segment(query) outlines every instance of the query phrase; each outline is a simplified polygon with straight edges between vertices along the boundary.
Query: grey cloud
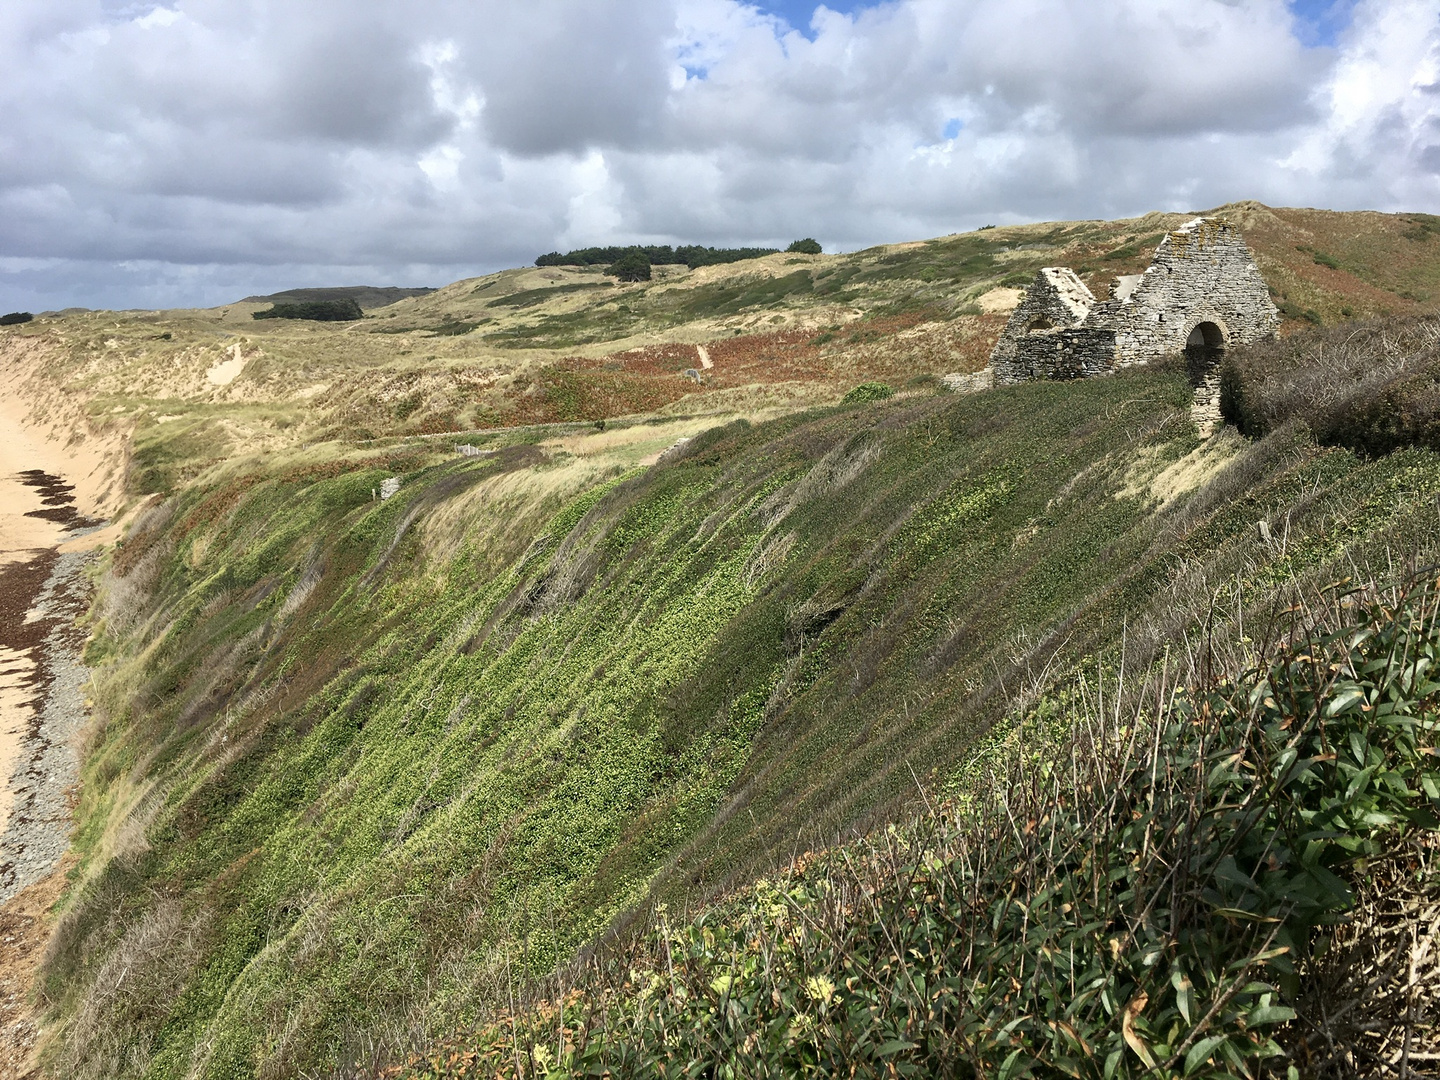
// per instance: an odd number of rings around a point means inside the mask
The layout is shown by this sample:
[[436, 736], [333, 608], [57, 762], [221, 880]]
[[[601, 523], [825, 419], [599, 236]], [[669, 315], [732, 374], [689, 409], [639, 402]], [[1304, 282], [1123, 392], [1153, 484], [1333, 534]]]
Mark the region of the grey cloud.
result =
[[[735, 0], [647, 0], [640, 4], [490, 0], [174, 0], [176, 15], [107, 0], [8, 0], [0, 6], [0, 307], [212, 302], [261, 289], [359, 279], [418, 285], [525, 261], [558, 245], [645, 239], [711, 243], [781, 242], [805, 234], [848, 247], [1006, 221], [1204, 207], [1243, 197], [1314, 205], [1440, 208], [1437, 0], [1364, 0], [1340, 49], [1305, 50], [1294, 38], [1284, 0], [895, 0], [851, 18], [821, 11], [811, 36], [777, 36], [776, 23]], [[1345, 95], [1386, 83], [1385, 71], [1406, 73], [1377, 96], [1364, 123], [1346, 115]], [[965, 124], [953, 139], [940, 136], [952, 116]]]
[[670, 60], [665, 46], [675, 27], [674, 5], [661, 0], [636, 5], [598, 4], [582, 0], [542, 0], [524, 6], [505, 4], [490, 9], [489, 18], [466, 39], [471, 46], [468, 67], [485, 92], [484, 127], [497, 146], [520, 154], [535, 155], [580, 150], [593, 145], [634, 146], [655, 140], [666, 105]]

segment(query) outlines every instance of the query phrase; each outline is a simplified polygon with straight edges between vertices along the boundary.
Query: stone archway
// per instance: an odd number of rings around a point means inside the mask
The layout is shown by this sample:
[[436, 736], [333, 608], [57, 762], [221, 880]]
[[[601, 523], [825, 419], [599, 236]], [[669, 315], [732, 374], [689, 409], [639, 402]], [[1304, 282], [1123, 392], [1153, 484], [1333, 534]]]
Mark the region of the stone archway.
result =
[[1184, 349], [1188, 377], [1195, 394], [1191, 415], [1203, 434], [1209, 434], [1220, 421], [1220, 372], [1226, 346], [1226, 333], [1217, 321], [1203, 320], [1198, 322], [1188, 331]]
[[1027, 326], [1027, 332], [1033, 332], [1052, 329], [1053, 325], [1050, 319], [1042, 315], [1033, 319]]

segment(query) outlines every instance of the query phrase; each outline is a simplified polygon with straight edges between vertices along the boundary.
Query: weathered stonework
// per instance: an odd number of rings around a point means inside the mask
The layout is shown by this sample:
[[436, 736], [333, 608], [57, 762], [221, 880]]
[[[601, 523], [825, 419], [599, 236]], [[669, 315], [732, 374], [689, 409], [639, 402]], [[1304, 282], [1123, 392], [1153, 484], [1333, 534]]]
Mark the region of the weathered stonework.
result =
[[1079, 326], [1096, 304], [1095, 297], [1074, 272], [1067, 267], [1051, 267], [1040, 270], [1019, 304], [1013, 311], [1005, 329], [991, 354], [990, 367], [995, 371], [995, 381], [1002, 384], [1028, 380], [1035, 377], [1032, 371], [1034, 348], [1025, 348], [1043, 340], [1054, 346], [1054, 331]]
[[1071, 269], [1054, 267], [1040, 270], [991, 353], [991, 365], [997, 385], [1040, 379], [1066, 379], [1107, 374], [1124, 367], [1184, 353], [1189, 362], [1191, 379], [1197, 390], [1196, 419], [1204, 423], [1218, 418], [1218, 361], [1225, 347], [1259, 340], [1274, 335], [1280, 318], [1252, 256], [1236, 228], [1225, 219], [1202, 216], [1167, 234], [1161, 241], [1145, 274], [1119, 278], [1111, 298], [1098, 302]]

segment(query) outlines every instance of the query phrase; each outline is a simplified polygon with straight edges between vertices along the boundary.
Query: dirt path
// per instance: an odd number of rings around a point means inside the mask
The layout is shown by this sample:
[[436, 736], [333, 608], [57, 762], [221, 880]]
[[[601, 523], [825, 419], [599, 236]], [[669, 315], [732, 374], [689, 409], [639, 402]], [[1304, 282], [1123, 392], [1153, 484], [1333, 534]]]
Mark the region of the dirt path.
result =
[[713, 367], [713, 363], [708, 350], [706, 346], [697, 344], [696, 348], [699, 361], [702, 369], [709, 369]]

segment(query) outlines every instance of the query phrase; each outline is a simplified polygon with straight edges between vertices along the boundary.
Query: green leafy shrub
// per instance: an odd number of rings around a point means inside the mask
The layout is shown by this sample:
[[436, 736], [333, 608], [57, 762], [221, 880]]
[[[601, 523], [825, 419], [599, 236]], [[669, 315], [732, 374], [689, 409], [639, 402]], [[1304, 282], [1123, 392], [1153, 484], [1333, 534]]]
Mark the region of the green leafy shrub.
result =
[[849, 391], [842, 400], [843, 404], [855, 404], [873, 402], [884, 400], [893, 396], [895, 390], [886, 383], [877, 381], [867, 381], [856, 386]]
[[543, 1004], [498, 1017], [474, 1035], [391, 1074], [422, 1078], [570, 1075], [645, 1076], [1179, 1076], [1289, 1075], [1383, 1068], [1383, 1047], [1414, 1035], [1412, 968], [1361, 971], [1364, 996], [1336, 1001], [1320, 976], [1356, 902], [1356, 887], [1409, 867], [1408, 894], [1434, 904], [1440, 884], [1427, 859], [1440, 819], [1440, 765], [1433, 748], [1440, 731], [1440, 626], [1433, 587], [1395, 603], [1350, 596], [1352, 622], [1328, 633], [1311, 626], [1292, 633], [1267, 663], [1235, 680], [1189, 693], [1157, 683], [1158, 715], [1106, 720], [1097, 702], [1029, 765], [1017, 760], [963, 808], [950, 807], [850, 847], [799, 859], [787, 879], [760, 882], [741, 896], [676, 926], [662, 906], [639, 941], [574, 975]]
[[817, 255], [822, 253], [822, 246], [812, 238], [804, 238], [793, 242], [785, 249], [787, 253], [795, 253]]
[[493, 320], [468, 321], [460, 320], [450, 320], [433, 327], [433, 333], [438, 336], [462, 336], [471, 332], [479, 327], [484, 322], [488, 322]]
[[1440, 319], [1428, 318], [1394, 318], [1344, 326], [1235, 349], [1228, 355], [1221, 372], [1221, 413], [1247, 435], [1260, 437], [1291, 421], [1304, 421], [1322, 444], [1343, 446], [1374, 457], [1408, 446], [1440, 447]]
[[605, 273], [625, 282], [638, 282], [651, 280], [652, 272], [650, 259], [642, 252], [633, 250], [623, 255], [612, 264], [606, 268]]
[[13, 312], [0, 316], [0, 326], [17, 325], [26, 323], [33, 320], [34, 316], [29, 312]]
[[252, 313], [252, 318], [257, 320], [268, 319], [290, 319], [320, 321], [355, 321], [363, 318], [363, 311], [354, 299], [347, 298], [338, 300], [285, 303], [276, 303], [269, 309]]

